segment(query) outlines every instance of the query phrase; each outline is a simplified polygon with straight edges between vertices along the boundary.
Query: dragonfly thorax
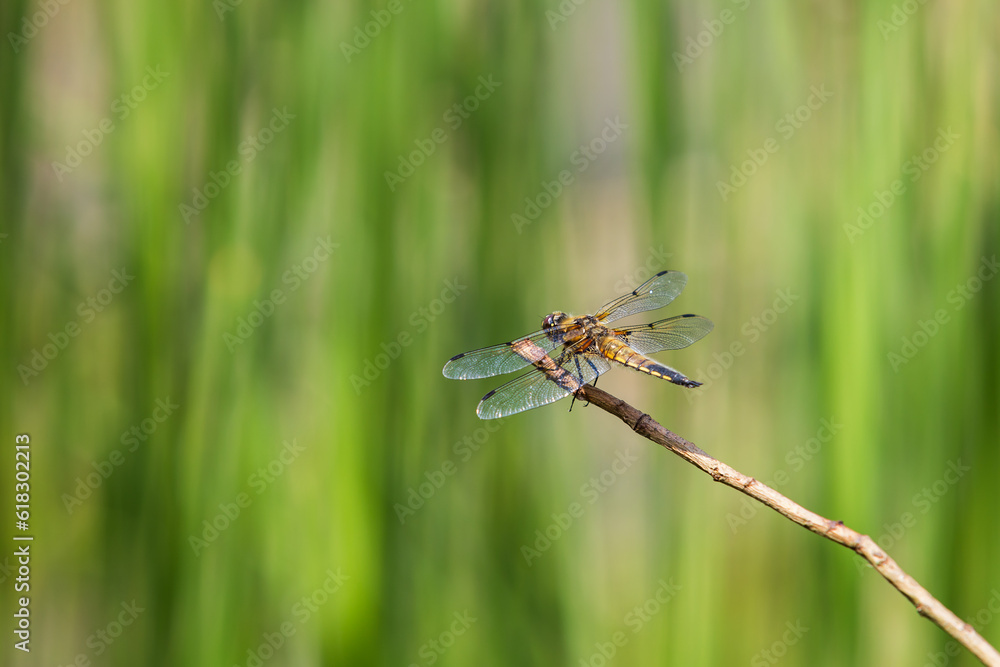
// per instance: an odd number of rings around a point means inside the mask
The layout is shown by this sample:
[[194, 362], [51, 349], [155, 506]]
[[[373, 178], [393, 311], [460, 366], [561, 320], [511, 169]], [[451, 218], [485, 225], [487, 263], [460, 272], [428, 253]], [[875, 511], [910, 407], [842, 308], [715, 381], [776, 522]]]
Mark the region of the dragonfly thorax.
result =
[[550, 339], [557, 343], [568, 345], [574, 343], [584, 336], [593, 335], [598, 329], [605, 330], [599, 324], [597, 319], [591, 315], [575, 317], [560, 311], [556, 311], [543, 318], [542, 328], [547, 334]]

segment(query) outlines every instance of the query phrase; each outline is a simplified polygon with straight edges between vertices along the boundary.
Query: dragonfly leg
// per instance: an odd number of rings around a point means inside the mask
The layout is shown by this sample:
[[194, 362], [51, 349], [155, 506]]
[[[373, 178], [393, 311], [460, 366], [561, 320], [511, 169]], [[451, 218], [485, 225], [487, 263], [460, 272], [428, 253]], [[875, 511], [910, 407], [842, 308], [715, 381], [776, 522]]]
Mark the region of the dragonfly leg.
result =
[[[580, 355], [576, 355], [572, 361], [576, 368], [576, 378], [579, 382], [581, 386], [584, 384], [582, 370], [580, 362]], [[571, 412], [576, 400], [576, 396], [574, 392], [571, 402], [569, 410]], [[588, 360], [584, 362], [590, 364], [592, 369], [596, 372], [596, 368], [594, 367], [593, 363]], [[584, 406], [589, 405], [587, 402]], [[562, 363], [559, 364], [561, 367]]]
[[[582, 371], [580, 365], [580, 359], [578, 355], [573, 359], [577, 371], [576, 378], [582, 382]], [[576, 400], [576, 396], [574, 392], [571, 402], [569, 411], [571, 412]]]
[[[593, 361], [586, 359], [585, 363], [589, 365], [591, 370], [594, 374], [594, 378], [591, 384], [596, 387], [596, 383], [600, 373]], [[580, 366], [580, 358], [578, 355], [575, 361], [578, 373], [578, 378], [583, 384], [583, 377], [582, 370]], [[585, 407], [589, 405], [589, 402], [586, 402]], [[575, 394], [574, 399], [575, 401]]]

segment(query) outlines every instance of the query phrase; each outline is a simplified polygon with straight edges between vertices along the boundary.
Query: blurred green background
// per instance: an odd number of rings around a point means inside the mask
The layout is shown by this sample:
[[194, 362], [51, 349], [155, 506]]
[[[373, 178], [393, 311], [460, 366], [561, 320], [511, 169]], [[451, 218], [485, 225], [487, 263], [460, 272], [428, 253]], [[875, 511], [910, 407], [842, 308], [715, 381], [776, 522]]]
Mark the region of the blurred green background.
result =
[[449, 382], [440, 369], [451, 355], [534, 331], [551, 310], [588, 312], [665, 268], [685, 271], [690, 284], [673, 305], [648, 319], [694, 311], [715, 321], [713, 334], [689, 349], [657, 356], [706, 385], [694, 392], [621, 370], [601, 384], [739, 470], [762, 479], [812, 510], [871, 535], [940, 600], [1000, 644], [1000, 423], [998, 232], [998, 9], [993, 2], [494, 2], [94, 3], [5, 2], [0, 80], [1, 231], [3, 498], [13, 498], [13, 435], [28, 432], [32, 440], [32, 653], [12, 649], [13, 557], [3, 560], [6, 661], [34, 665], [715, 665], [974, 664], [858, 557], [743, 499], [596, 410], [563, 402], [494, 423], [476, 419], [477, 399], [505, 379]]

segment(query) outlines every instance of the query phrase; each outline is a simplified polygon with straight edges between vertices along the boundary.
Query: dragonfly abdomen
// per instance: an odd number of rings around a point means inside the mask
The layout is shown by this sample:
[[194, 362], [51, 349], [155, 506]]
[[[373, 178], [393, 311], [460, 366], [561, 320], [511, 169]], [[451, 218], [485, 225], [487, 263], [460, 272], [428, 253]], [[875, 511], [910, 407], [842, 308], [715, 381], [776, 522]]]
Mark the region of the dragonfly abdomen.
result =
[[700, 387], [702, 383], [691, 380], [678, 371], [657, 362], [636, 351], [621, 341], [609, 336], [601, 345], [602, 351], [608, 358], [638, 371], [646, 373], [685, 387]]

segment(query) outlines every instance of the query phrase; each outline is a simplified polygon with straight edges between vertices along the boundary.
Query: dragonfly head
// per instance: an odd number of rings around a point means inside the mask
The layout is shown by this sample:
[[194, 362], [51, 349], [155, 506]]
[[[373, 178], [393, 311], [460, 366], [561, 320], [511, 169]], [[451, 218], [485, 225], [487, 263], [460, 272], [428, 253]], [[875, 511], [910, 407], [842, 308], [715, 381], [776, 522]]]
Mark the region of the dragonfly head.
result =
[[544, 317], [542, 324], [543, 331], [560, 325], [566, 322], [570, 318], [567, 314], [560, 311], [556, 311]]

